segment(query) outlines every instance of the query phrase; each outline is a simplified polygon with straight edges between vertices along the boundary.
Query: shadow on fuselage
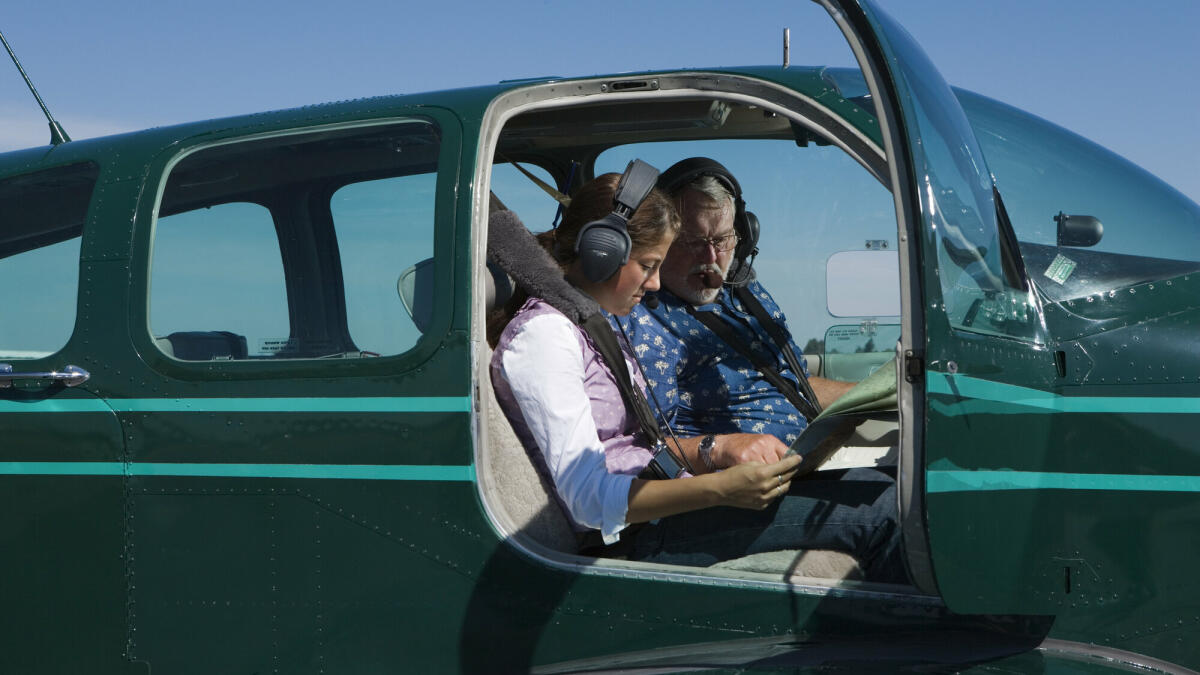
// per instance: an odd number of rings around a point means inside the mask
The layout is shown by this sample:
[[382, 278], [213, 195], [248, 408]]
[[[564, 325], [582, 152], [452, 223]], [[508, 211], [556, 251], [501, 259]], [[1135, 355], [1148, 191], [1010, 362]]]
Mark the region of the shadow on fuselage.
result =
[[[742, 588], [725, 577], [716, 584], [637, 579], [612, 579], [584, 571], [595, 559], [553, 553], [520, 543], [529, 539], [520, 532], [498, 543], [477, 576], [460, 628], [458, 662], [462, 673], [522, 672], [563, 673], [652, 669], [656, 672], [726, 669], [801, 672], [956, 672], [1001, 660], [1023, 672], [1038, 672], [1042, 657], [1037, 648], [1049, 632], [1054, 617], [963, 616], [952, 613], [935, 597], [919, 595], [907, 586], [831, 581], [828, 586], [792, 581], [784, 593]], [[746, 618], [747, 605], [762, 621], [752, 629], [738, 623]], [[644, 611], [650, 607], [659, 610], [651, 616]]]

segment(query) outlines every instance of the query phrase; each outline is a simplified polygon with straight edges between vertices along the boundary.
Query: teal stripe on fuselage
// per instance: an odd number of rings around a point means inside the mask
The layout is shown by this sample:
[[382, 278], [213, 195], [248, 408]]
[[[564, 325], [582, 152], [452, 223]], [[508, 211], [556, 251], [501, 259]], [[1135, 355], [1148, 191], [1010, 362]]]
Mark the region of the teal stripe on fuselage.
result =
[[112, 409], [100, 399], [48, 399], [33, 401], [16, 401], [0, 399], [0, 413], [111, 413]]
[[0, 475], [40, 475], [184, 477], [280, 478], [415, 481], [456, 481], [473, 482], [475, 478], [474, 466], [468, 465], [321, 465], [299, 464], [233, 464], [213, 463], [81, 462], [0, 462]]
[[1200, 492], [1200, 476], [1068, 473], [1036, 472], [1001, 470], [928, 470], [926, 492], [936, 493], [1023, 490], [1133, 491], [1174, 492]]
[[[931, 395], [943, 395], [960, 398], [961, 402], [946, 404], [930, 402], [940, 412], [949, 416], [978, 413], [1014, 414], [1022, 413], [1200, 413], [1200, 398], [1188, 397], [1129, 397], [1125, 396], [1103, 397], [1069, 397], [1050, 392], [976, 378], [959, 374], [949, 374], [930, 371], [927, 375], [927, 392]], [[990, 410], [975, 401], [989, 401], [1006, 404]]]
[[385, 397], [315, 398], [293, 397], [265, 398], [168, 398], [128, 399], [48, 399], [33, 401], [0, 400], [0, 413], [67, 413], [122, 412], [211, 412], [232, 413], [237, 412], [376, 413], [469, 412], [471, 408], [471, 397]]

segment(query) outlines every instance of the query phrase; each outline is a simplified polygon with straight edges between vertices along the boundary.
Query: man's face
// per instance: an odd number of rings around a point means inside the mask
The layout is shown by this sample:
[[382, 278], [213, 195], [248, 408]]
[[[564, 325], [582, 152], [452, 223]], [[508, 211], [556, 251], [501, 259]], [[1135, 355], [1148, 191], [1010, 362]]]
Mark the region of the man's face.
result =
[[702, 305], [712, 302], [719, 292], [733, 259], [734, 233], [734, 211], [731, 203], [718, 203], [701, 193], [691, 189], [684, 189], [678, 202], [682, 224], [680, 234], [670, 248], [661, 269], [661, 282], [669, 291], [692, 305]]

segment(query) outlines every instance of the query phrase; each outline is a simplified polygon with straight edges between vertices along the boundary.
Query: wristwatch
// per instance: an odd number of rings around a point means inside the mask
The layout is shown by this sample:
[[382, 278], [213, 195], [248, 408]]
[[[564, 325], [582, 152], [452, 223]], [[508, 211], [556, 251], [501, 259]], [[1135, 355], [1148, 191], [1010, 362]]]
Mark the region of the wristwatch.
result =
[[716, 471], [717, 468], [714, 463], [711, 456], [715, 445], [715, 435], [709, 434], [702, 438], [698, 447], [698, 454], [700, 458], [709, 471]]

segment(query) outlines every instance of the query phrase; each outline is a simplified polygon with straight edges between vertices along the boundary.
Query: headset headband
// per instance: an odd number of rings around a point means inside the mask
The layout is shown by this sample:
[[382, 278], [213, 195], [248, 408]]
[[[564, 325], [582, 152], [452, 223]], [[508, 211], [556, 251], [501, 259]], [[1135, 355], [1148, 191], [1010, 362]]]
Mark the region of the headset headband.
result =
[[734, 199], [735, 205], [742, 204], [742, 193], [740, 185], [734, 176], [720, 163], [707, 157], [693, 157], [679, 161], [659, 176], [658, 185], [659, 189], [672, 196], [681, 189], [703, 176], [710, 176], [716, 179], [724, 185]]
[[614, 197], [614, 204], [613, 213], [621, 217], [627, 222], [631, 219], [633, 214], [655, 187], [659, 174], [658, 170], [638, 158], [630, 161], [620, 179]]

